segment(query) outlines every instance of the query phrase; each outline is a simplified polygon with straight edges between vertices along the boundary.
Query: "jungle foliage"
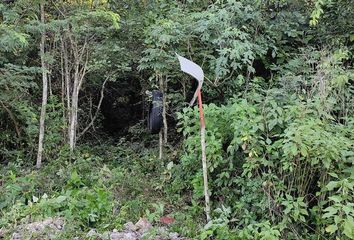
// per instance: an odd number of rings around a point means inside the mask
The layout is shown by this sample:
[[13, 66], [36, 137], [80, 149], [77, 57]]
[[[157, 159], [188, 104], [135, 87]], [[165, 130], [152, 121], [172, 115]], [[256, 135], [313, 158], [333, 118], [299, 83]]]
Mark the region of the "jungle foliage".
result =
[[[85, 238], [89, 229], [95, 228], [101, 231], [123, 228], [124, 223], [146, 217], [158, 226], [160, 217], [170, 215], [176, 220], [168, 227], [184, 236], [197, 239], [354, 239], [354, 73], [353, 69], [354, 37], [354, 4], [352, 0], [228, 0], [204, 1], [186, 0], [122, 1], [108, 0], [68, 1], [17, 0], [0, 2], [0, 236], [10, 237], [17, 225], [51, 217], [64, 217], [69, 224], [59, 239]], [[193, 94], [196, 82], [180, 72], [175, 52], [201, 65], [206, 77], [203, 88], [209, 180], [213, 220], [206, 222], [204, 212], [198, 109], [187, 105]], [[150, 135], [146, 128], [150, 90], [159, 89], [164, 92], [165, 110], [164, 156], [158, 159], [158, 136]], [[34, 168], [37, 154], [42, 94], [42, 74], [48, 77], [48, 101], [46, 105], [43, 165], [40, 170]], [[112, 133], [113, 125], [119, 125], [120, 133]], [[40, 5], [44, 6], [44, 21], [41, 21]], [[41, 39], [44, 43], [44, 54], [40, 54]], [[108, 115], [112, 115], [113, 123], [107, 123]]]

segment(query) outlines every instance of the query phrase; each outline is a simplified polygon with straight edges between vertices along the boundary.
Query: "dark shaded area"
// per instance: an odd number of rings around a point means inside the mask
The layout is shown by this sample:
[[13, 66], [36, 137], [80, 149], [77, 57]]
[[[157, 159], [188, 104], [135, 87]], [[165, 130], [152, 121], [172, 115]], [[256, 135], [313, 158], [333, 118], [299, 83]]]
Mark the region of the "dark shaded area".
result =
[[163, 118], [162, 114], [163, 110], [163, 95], [161, 91], [155, 90], [153, 91], [152, 92], [152, 102], [151, 107], [149, 112], [148, 127], [150, 131], [151, 134], [155, 134], [159, 133], [161, 128], [162, 128], [163, 122]]
[[2, 2], [6, 4], [10, 3], [14, 3], [16, 1], [14, 0], [2, 0]]
[[143, 117], [143, 103], [141, 93], [141, 87], [138, 79], [131, 78], [133, 79], [118, 79], [114, 82], [109, 82], [106, 87], [105, 94], [102, 104], [101, 108], [101, 112], [104, 117], [103, 121], [103, 125], [104, 131], [114, 136], [120, 136], [125, 135], [128, 131], [130, 126], [132, 126], [139, 122]]
[[271, 72], [266, 66], [263, 61], [259, 59], [255, 59], [253, 63], [253, 66], [255, 70], [255, 76], [260, 76], [264, 78], [265, 79], [269, 79], [271, 76]]

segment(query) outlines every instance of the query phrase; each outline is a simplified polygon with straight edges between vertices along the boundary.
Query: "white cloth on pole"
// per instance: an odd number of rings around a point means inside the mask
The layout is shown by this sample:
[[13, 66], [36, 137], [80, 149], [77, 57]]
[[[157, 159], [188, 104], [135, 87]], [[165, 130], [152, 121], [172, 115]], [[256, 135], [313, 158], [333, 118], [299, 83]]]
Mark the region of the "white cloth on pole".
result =
[[180, 63], [181, 70], [186, 73], [192, 76], [200, 82], [203, 82], [204, 78], [204, 74], [202, 68], [197, 64], [177, 54], [176, 54]]
[[204, 74], [202, 68], [197, 64], [181, 56], [176, 53], [177, 56], [180, 64], [181, 70], [186, 73], [198, 80], [198, 87], [196, 90], [192, 100], [191, 99], [190, 106], [192, 106], [193, 105], [197, 97], [199, 89], [200, 90], [201, 90], [204, 78]]

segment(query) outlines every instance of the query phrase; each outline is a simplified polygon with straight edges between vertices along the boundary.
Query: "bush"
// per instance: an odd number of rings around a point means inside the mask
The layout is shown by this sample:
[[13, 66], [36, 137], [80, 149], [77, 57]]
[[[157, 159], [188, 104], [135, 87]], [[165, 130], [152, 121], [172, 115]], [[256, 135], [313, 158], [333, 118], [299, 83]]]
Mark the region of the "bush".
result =
[[[280, 103], [272, 95], [268, 95], [265, 102], [252, 102], [236, 98], [226, 105], [218, 106], [212, 104], [205, 106], [205, 114], [207, 129], [207, 154], [211, 193], [214, 209], [225, 205], [230, 207], [227, 224], [219, 225], [212, 224], [204, 234], [220, 236], [222, 229], [238, 229], [242, 237], [251, 239], [257, 231], [260, 239], [265, 234], [275, 235], [266, 239], [288, 238], [312, 235], [315, 228], [318, 235], [330, 234], [351, 237], [353, 199], [351, 197], [353, 188], [351, 184], [352, 174], [348, 169], [353, 169], [353, 146], [352, 135], [347, 132], [346, 127], [331, 120], [321, 117], [314, 106], [314, 102], [305, 103], [299, 100]], [[200, 151], [199, 122], [197, 109], [186, 109], [178, 115], [180, 119], [180, 129], [185, 137], [185, 150], [178, 168], [180, 172], [175, 171], [175, 175], [183, 175], [175, 178], [174, 185], [182, 181], [189, 184], [180, 188], [193, 189], [193, 200], [201, 202], [203, 198], [201, 169], [200, 164], [201, 155]], [[268, 225], [268, 233], [262, 233], [262, 229]], [[334, 175], [339, 182], [331, 181]], [[336, 192], [334, 186], [341, 190]]]

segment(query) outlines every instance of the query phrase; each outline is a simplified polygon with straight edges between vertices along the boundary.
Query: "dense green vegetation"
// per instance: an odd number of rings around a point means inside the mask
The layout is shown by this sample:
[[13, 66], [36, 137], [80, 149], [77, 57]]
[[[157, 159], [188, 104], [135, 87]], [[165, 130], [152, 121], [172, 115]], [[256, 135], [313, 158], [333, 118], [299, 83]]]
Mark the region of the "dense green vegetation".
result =
[[[92, 227], [102, 232], [122, 228], [125, 223], [145, 217], [156, 226], [161, 225], [160, 216], [172, 216], [175, 220], [168, 228], [192, 239], [354, 239], [354, 73], [353, 68], [354, 38], [354, 2], [350, 0], [222, 0], [213, 1], [177, 0], [130, 1], [78, 0], [42, 1], [38, 0], [16, 0], [0, 2], [0, 237], [9, 238], [18, 225], [53, 217], [64, 217], [67, 224], [58, 239], [84, 238]], [[193, 95], [195, 84], [189, 76], [180, 72], [175, 52], [202, 65], [206, 78], [204, 87], [207, 153], [212, 214], [212, 221], [205, 220], [200, 144], [198, 109], [187, 104]], [[159, 159], [159, 136], [149, 134], [146, 125], [150, 91], [155, 89], [164, 91], [165, 120], [162, 132], [163, 156]]]

